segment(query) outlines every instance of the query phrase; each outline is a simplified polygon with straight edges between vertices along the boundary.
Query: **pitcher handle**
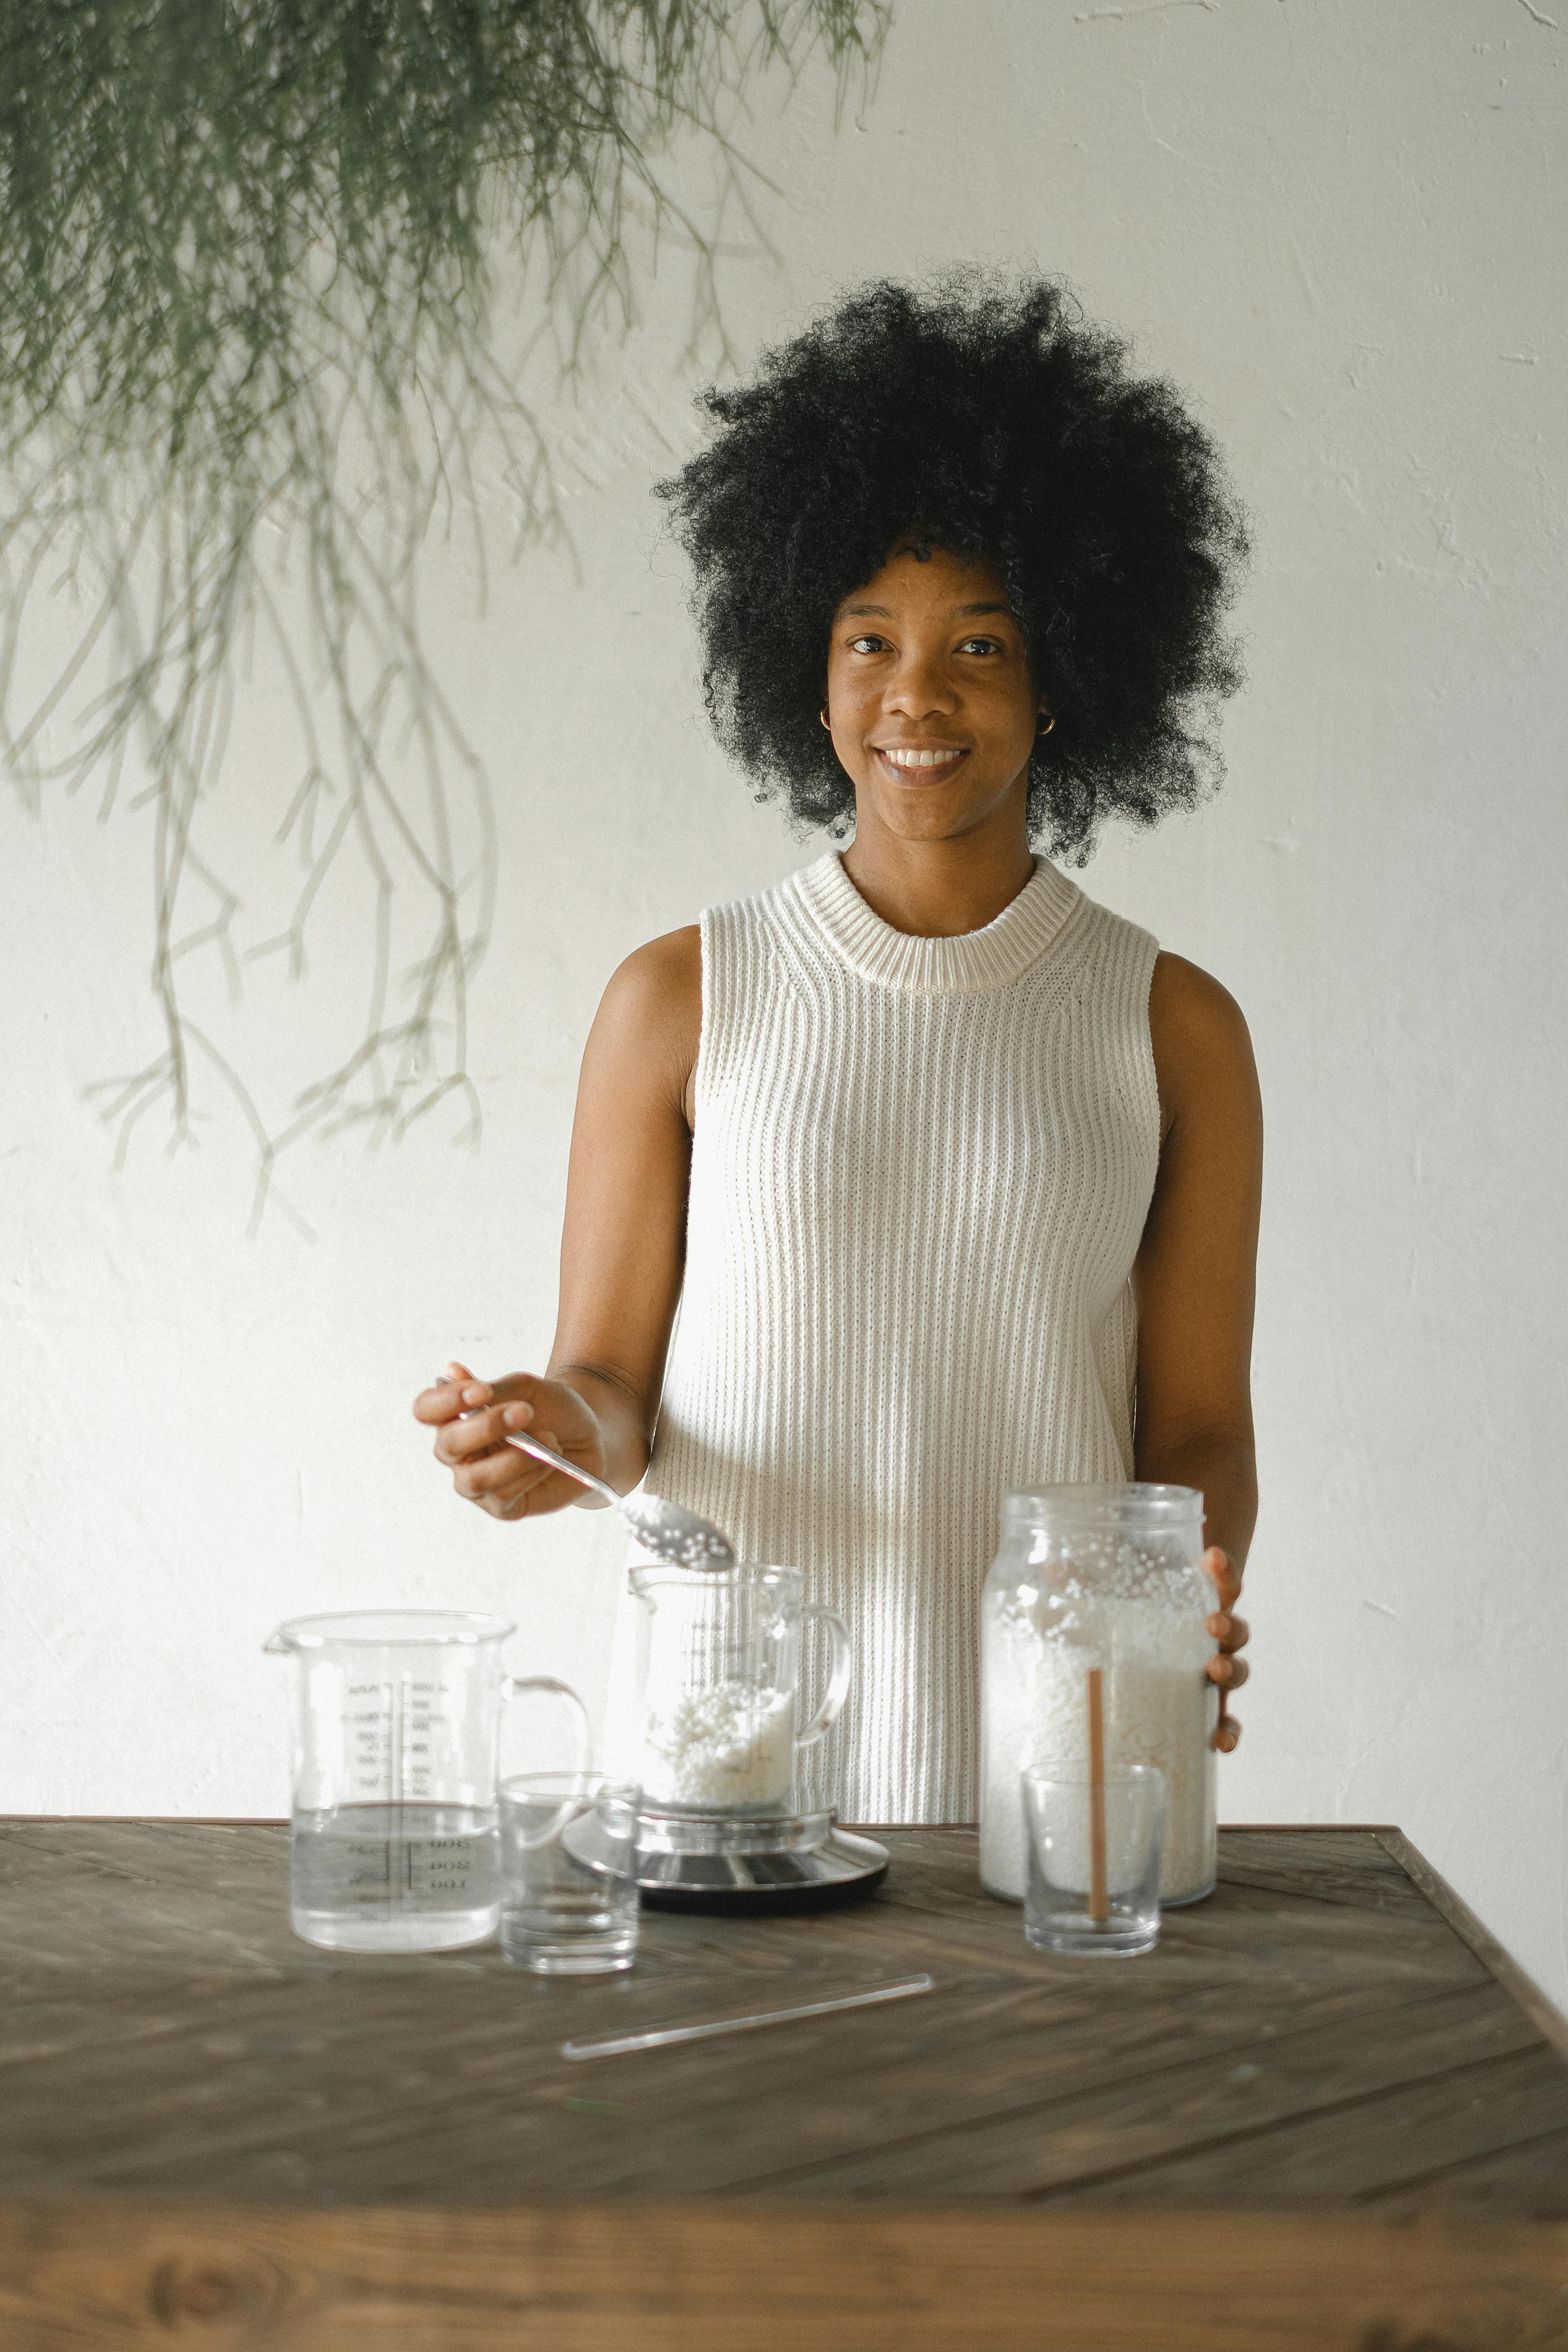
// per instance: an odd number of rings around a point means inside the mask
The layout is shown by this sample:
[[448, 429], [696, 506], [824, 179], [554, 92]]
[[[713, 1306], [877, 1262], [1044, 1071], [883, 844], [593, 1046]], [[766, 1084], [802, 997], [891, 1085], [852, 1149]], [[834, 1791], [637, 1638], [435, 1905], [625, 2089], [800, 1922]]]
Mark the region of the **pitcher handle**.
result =
[[[579, 1749], [576, 1760], [567, 1769], [576, 1775], [589, 1772], [593, 1746], [591, 1726], [587, 1711], [578, 1694], [569, 1685], [556, 1678], [546, 1676], [516, 1677], [509, 1675], [503, 1677], [502, 1689], [504, 1700], [516, 1700], [531, 1692], [542, 1692], [564, 1699], [575, 1709], [578, 1719]], [[570, 1817], [576, 1800], [567, 1800], [536, 1835], [522, 1842], [529, 1847], [549, 1843], [559, 1835]]]
[[823, 1605], [807, 1603], [802, 1609], [802, 1620], [814, 1619], [827, 1626], [833, 1657], [827, 1688], [816, 1717], [795, 1741], [796, 1753], [818, 1743], [839, 1716], [847, 1697], [853, 1667], [853, 1642], [843, 1617]]
[[517, 1699], [531, 1692], [542, 1692], [566, 1700], [576, 1712], [578, 1735], [578, 1755], [567, 1769], [579, 1773], [590, 1770], [593, 1744], [590, 1720], [584, 1705], [574, 1689], [558, 1679], [547, 1676], [517, 1677], [508, 1675], [503, 1677], [503, 1696], [508, 1701]]

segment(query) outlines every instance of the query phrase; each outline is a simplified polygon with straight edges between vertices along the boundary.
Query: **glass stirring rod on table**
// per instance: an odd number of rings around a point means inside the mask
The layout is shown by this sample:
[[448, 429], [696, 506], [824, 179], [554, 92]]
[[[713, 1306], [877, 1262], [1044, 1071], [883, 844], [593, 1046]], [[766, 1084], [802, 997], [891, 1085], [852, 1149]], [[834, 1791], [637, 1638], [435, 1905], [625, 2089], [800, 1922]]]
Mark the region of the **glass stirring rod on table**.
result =
[[626, 2053], [847, 2010], [933, 1991], [936, 1980], [924, 1973], [884, 1986], [834, 1999], [696, 2024], [656, 2029], [626, 2035], [583, 2041], [566, 2041], [560, 2045], [560, 2054], [570, 2061]]
[[[506, 1444], [552, 1467], [596, 1493], [616, 1509], [628, 1530], [646, 1550], [664, 1560], [682, 1568], [720, 1573], [735, 1566], [735, 1553], [728, 1538], [711, 1523], [675, 1504], [647, 1495], [622, 1496], [610, 1485], [534, 1438], [508, 1431], [503, 1437]], [[458, 1384], [445, 1372], [435, 1381], [436, 1387]]]

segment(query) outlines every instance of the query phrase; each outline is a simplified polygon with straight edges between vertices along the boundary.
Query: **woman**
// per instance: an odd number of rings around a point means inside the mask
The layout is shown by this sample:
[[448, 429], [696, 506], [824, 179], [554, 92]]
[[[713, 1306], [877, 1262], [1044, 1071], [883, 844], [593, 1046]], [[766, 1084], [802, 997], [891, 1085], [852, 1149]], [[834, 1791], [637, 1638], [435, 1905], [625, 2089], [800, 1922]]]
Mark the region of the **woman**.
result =
[[415, 1404], [460, 1494], [496, 1517], [528, 1517], [582, 1501], [582, 1489], [500, 1442], [530, 1429], [625, 1492], [639, 1481], [722, 1525], [744, 1559], [795, 1563], [856, 1635], [857, 1686], [807, 1798], [858, 1822], [962, 1821], [975, 1815], [977, 1600], [1008, 1486], [1135, 1476], [1203, 1490], [1222, 1696], [1247, 1679], [1236, 1601], [1257, 1507], [1248, 1365], [1262, 1147], [1258, 1087], [1245, 1022], [1219, 984], [1091, 900], [1030, 844], [1082, 861], [1107, 815], [1146, 823], [1194, 802], [1216, 762], [1198, 722], [1238, 677], [1220, 624], [1245, 541], [1213, 449], [1168, 386], [1131, 376], [1120, 345], [1077, 321], [1058, 288], [953, 280], [929, 294], [875, 285], [764, 361], [751, 386], [706, 395], [719, 434], [664, 491], [696, 572], [710, 713], [752, 785], [849, 846], [630, 956], [608, 985], [584, 1054], [571, 1155], [558, 1333], [548, 1373], [479, 1382], [463, 1365]]

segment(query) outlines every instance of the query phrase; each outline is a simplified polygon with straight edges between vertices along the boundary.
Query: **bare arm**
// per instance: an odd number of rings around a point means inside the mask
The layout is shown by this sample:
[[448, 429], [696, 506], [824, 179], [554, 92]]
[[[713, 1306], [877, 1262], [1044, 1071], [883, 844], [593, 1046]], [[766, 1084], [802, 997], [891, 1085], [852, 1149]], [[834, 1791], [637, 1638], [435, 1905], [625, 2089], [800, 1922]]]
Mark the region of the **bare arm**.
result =
[[[1247, 1640], [1247, 1626], [1232, 1614], [1257, 1516], [1257, 1482], [1250, 1389], [1250, 1363], [1262, 1167], [1262, 1113], [1250, 1041], [1239, 1008], [1218, 983], [1180, 957], [1159, 956], [1150, 998], [1150, 1022], [1161, 1100], [1162, 1140], [1159, 1173], [1133, 1276], [1140, 1318], [1137, 1383], [1136, 1474], [1140, 1479], [1194, 1486], [1205, 1495], [1205, 1564], [1219, 1588], [1220, 1612], [1210, 1622], [1223, 1650], [1210, 1669], [1222, 1692], [1239, 1687], [1248, 1670], [1236, 1653]], [[1220, 1745], [1234, 1746], [1238, 1726], [1223, 1725]]]
[[584, 1050], [570, 1156], [556, 1340], [545, 1376], [519, 1373], [491, 1383], [460, 1379], [423, 1393], [415, 1404], [416, 1416], [437, 1426], [437, 1457], [452, 1467], [457, 1490], [500, 1517], [532, 1517], [582, 1498], [581, 1486], [503, 1444], [503, 1432], [530, 1430], [625, 1492], [637, 1484], [646, 1467], [683, 1268], [692, 1087], [700, 1028], [700, 933], [692, 927], [650, 942], [620, 966], [606, 989]]
[[548, 1371], [583, 1394], [605, 1432], [605, 1475], [623, 1493], [637, 1484], [646, 1469], [683, 1270], [691, 1137], [688, 1108], [700, 1030], [700, 958], [698, 929], [690, 927], [640, 949], [613, 977], [591, 1033], [583, 1065], [569, 1165], [557, 1329]]

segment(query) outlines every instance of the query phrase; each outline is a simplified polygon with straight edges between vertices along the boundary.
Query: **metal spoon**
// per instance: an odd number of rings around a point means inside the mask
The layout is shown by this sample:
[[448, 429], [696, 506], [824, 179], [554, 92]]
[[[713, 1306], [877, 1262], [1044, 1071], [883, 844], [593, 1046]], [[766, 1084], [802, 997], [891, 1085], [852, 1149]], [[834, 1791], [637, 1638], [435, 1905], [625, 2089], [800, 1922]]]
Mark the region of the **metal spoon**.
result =
[[[506, 1432], [504, 1443], [552, 1466], [595, 1492], [617, 1510], [629, 1532], [645, 1549], [661, 1559], [683, 1569], [719, 1573], [735, 1566], [734, 1548], [714, 1525], [680, 1507], [648, 1494], [623, 1496], [610, 1485], [531, 1437]], [[454, 1385], [448, 1375], [442, 1374], [436, 1385]]]

